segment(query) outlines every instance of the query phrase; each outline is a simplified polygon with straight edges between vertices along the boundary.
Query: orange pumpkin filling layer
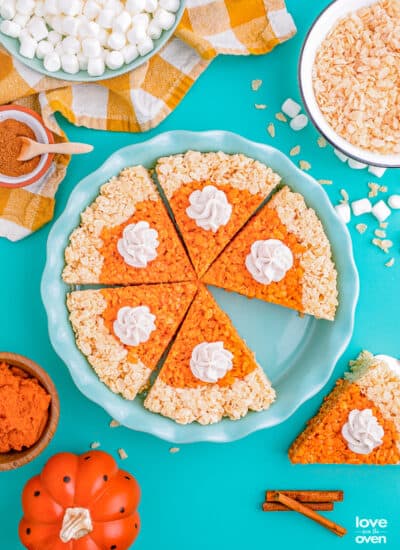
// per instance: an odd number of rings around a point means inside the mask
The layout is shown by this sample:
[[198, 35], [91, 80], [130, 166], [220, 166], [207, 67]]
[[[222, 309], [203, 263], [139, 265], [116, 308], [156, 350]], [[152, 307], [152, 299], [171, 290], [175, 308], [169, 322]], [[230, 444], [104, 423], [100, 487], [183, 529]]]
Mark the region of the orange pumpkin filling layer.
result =
[[127, 361], [135, 363], [140, 359], [149, 369], [155, 369], [163, 353], [177, 330], [182, 319], [192, 300], [197, 288], [196, 284], [192, 283], [177, 284], [153, 285], [121, 288], [117, 289], [102, 289], [101, 292], [107, 302], [107, 306], [102, 315], [109, 332], [119, 340], [113, 328], [119, 309], [126, 306], [132, 307], [143, 306], [148, 306], [152, 314], [156, 316], [155, 324], [157, 329], [152, 332], [148, 341], [142, 343], [138, 346], [130, 346], [122, 344], [128, 351]]
[[242, 379], [257, 367], [253, 354], [238, 335], [229, 318], [218, 306], [207, 290], [201, 287], [183, 323], [180, 331], [169, 353], [160, 373], [161, 379], [170, 386], [178, 388], [194, 388], [207, 385], [194, 376], [190, 368], [190, 361], [193, 348], [201, 343], [222, 341], [225, 349], [233, 353], [233, 368], [222, 378], [216, 383], [220, 386], [231, 386], [236, 379]]
[[[182, 186], [175, 192], [170, 200], [170, 204], [193, 264], [197, 273], [201, 276], [234, 235], [238, 232], [261, 203], [265, 197], [261, 194], [251, 194], [247, 189], [241, 190], [228, 185], [218, 185], [213, 182], [206, 181], [202, 182], [194, 181]], [[190, 206], [189, 197], [193, 191], [202, 190], [206, 185], [211, 185], [223, 191], [232, 207], [232, 214], [227, 224], [222, 226], [215, 232], [203, 229], [197, 225], [195, 220], [187, 216], [186, 209]]]
[[[298, 438], [289, 451], [289, 458], [296, 463], [338, 463], [361, 464], [397, 464], [400, 460], [400, 453], [396, 445], [398, 438], [396, 429], [393, 422], [384, 418], [378, 408], [365, 396], [361, 392], [360, 388], [356, 384], [345, 381], [339, 379], [333, 392], [326, 398], [317, 416], [310, 420], [307, 428]], [[383, 443], [367, 455], [358, 454], [351, 451], [341, 433], [342, 427], [347, 422], [349, 413], [354, 409], [362, 410], [370, 408], [384, 431]]]
[[[304, 271], [300, 264], [300, 258], [306, 249], [298, 241], [295, 235], [289, 232], [280, 219], [276, 211], [265, 206], [247, 225], [232, 242], [206, 273], [202, 281], [206, 283], [244, 294], [249, 297], [254, 297], [267, 301], [276, 303], [303, 312], [302, 297], [302, 281]], [[257, 282], [248, 271], [245, 265], [246, 256], [250, 253], [251, 246], [256, 240], [278, 239], [289, 247], [294, 257], [294, 264], [281, 281], [265, 285]]]
[[[190, 262], [161, 201], [153, 201], [149, 200], [135, 204], [135, 214], [123, 224], [115, 227], [103, 229], [100, 236], [103, 243], [100, 252], [104, 260], [100, 276], [100, 282], [104, 284], [127, 284], [157, 282], [168, 282], [194, 280], [195, 276]], [[117, 244], [122, 235], [124, 229], [127, 225], [139, 222], [140, 221], [147, 221], [151, 227], [157, 230], [159, 245], [157, 249], [157, 257], [148, 263], [146, 268], [138, 268], [128, 265], [118, 251]]]

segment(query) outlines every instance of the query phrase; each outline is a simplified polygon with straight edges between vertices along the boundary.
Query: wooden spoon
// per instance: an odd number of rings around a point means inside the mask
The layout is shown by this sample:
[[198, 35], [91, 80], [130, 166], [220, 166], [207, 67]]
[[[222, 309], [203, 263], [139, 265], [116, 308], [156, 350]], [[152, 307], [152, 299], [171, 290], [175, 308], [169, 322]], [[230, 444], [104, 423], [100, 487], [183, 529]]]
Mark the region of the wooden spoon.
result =
[[50, 153], [69, 154], [81, 154], [90, 152], [93, 150], [93, 146], [88, 144], [68, 142], [55, 144], [39, 143], [29, 138], [21, 136], [20, 138], [21, 144], [21, 149], [18, 158], [19, 161], [27, 161], [37, 156]]

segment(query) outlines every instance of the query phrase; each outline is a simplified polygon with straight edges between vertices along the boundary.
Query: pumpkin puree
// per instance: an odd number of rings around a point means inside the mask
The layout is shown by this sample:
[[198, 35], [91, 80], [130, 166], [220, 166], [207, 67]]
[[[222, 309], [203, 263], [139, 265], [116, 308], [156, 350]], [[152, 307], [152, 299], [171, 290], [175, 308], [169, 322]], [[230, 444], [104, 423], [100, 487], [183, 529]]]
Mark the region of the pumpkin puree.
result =
[[16, 367], [11, 366], [5, 363], [0, 363], [0, 452], [5, 453], [13, 450], [18, 451], [33, 446], [39, 439], [45, 427], [48, 417], [48, 410], [51, 400], [50, 396], [35, 378], [30, 377], [26, 372]]

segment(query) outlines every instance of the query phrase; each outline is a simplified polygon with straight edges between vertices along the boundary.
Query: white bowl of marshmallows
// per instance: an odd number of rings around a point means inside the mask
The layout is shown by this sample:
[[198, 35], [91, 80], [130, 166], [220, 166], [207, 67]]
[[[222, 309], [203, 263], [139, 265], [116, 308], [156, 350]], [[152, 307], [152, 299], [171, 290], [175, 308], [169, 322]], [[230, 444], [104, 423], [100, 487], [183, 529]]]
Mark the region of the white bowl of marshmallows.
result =
[[0, 41], [12, 55], [34, 70], [63, 80], [84, 81], [100, 80], [114, 77], [129, 71], [144, 63], [161, 48], [173, 33], [184, 10], [184, 0], [0, 0]]

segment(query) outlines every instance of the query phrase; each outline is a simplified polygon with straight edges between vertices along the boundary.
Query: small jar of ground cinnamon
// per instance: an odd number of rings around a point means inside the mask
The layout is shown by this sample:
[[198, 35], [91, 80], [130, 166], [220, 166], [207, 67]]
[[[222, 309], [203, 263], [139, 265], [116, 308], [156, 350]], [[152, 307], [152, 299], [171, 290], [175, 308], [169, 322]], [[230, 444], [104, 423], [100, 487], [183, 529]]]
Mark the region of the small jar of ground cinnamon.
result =
[[35, 134], [31, 127], [23, 122], [10, 118], [0, 122], [0, 174], [10, 177], [20, 177], [29, 174], [34, 171], [40, 161], [39, 156], [27, 161], [19, 161], [18, 157], [20, 153], [22, 144], [19, 137], [27, 137], [31, 139], [36, 140]]

